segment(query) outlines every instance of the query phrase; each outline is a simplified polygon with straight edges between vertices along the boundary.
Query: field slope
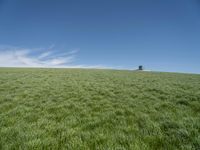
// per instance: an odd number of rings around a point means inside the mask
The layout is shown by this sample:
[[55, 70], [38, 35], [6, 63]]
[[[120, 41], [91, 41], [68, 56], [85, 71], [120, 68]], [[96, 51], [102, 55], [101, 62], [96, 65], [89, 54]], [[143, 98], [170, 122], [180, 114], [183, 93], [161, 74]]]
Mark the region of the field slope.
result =
[[54, 150], [59, 149], [79, 150], [96, 149], [114, 150], [133, 149], [167, 149], [171, 150], [178, 149], [200, 149], [200, 75], [185, 74], [142, 72], [109, 70], [63, 69], [26, 69], [0, 68], [0, 149], [4, 150], [11, 149], [25, 149], [29, 150], [34, 149], [50, 149]]

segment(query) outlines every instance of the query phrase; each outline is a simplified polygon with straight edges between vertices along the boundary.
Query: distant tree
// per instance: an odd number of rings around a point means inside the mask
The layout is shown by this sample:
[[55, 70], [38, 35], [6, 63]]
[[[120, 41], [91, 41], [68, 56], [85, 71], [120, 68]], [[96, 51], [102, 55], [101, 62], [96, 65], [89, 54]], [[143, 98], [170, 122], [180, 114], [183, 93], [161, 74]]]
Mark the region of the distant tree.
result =
[[143, 70], [143, 66], [141, 64], [138, 69], [139, 70]]

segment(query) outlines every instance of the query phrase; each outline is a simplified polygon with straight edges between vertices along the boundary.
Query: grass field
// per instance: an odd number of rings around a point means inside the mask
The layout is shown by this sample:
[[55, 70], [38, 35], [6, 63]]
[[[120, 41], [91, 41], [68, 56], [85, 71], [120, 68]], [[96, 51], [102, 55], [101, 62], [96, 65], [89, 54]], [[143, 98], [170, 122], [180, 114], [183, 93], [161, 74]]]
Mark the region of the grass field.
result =
[[129, 149], [133, 150], [148, 149], [166, 149], [170, 150], [179, 149], [189, 149], [200, 150], [200, 75], [168, 73], [136, 72], [132, 71], [71, 69], [26, 69], [0, 68], [0, 149], [4, 150], [11, 149], [23, 149], [27, 150], [38, 149], [50, 149], [55, 150], [59, 149], [80, 150], [94, 149], [117, 150]]

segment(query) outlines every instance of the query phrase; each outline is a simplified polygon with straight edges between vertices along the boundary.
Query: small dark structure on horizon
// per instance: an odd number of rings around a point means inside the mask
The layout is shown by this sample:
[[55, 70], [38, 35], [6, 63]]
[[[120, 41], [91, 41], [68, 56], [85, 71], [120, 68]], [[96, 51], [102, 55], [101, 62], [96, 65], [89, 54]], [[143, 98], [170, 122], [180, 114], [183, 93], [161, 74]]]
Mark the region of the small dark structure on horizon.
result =
[[144, 70], [143, 66], [141, 64], [138, 69], [138, 70], [142, 70], [140, 71]]

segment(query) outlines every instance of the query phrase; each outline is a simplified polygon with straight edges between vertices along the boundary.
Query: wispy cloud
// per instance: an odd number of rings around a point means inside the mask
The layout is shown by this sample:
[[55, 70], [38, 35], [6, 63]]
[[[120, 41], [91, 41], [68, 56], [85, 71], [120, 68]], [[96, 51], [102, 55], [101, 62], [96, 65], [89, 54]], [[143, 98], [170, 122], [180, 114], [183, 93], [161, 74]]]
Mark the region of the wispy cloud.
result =
[[[6, 46], [0, 46], [0, 67], [35, 67], [64, 68], [111, 68], [113, 67], [108, 67], [101, 65], [91, 65], [75, 64], [76, 57], [79, 50], [74, 50], [63, 52], [61, 52], [55, 51], [53, 47], [50, 48], [46, 50], [30, 49], [19, 48]], [[37, 53], [32, 53], [37, 50]]]
[[51, 55], [52, 53], [50, 51], [46, 51], [48, 52], [45, 52], [39, 55], [38, 59], [42, 59], [47, 57]]
[[10, 49], [2, 50], [0, 52], [0, 66], [5, 67], [57, 67], [61, 65], [64, 65], [69, 64], [74, 61], [75, 55], [75, 53], [71, 54], [72, 55], [67, 55], [60, 53], [59, 54], [54, 56], [53, 52], [51, 51], [47, 51], [37, 54], [32, 54], [32, 50], [30, 49], [17, 49], [15, 48], [14, 50]]

